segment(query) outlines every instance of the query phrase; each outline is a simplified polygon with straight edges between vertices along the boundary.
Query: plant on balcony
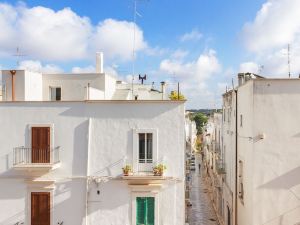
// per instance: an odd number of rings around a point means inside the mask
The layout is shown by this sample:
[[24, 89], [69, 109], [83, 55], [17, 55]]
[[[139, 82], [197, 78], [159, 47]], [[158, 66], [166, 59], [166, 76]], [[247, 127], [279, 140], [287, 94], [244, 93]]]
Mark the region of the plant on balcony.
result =
[[167, 169], [165, 165], [163, 164], [159, 164], [154, 167], [153, 168], [153, 172], [155, 176], [163, 176], [164, 171]]
[[123, 172], [123, 175], [126, 176], [130, 175], [132, 173], [132, 169], [131, 165], [126, 165], [122, 168]]

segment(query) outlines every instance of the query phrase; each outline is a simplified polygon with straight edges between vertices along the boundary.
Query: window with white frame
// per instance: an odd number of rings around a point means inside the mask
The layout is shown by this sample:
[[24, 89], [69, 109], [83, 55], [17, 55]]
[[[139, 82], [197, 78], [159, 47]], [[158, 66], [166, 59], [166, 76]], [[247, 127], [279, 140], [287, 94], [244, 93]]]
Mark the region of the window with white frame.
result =
[[50, 87], [50, 100], [53, 101], [60, 101], [61, 99], [61, 87]]
[[139, 133], [138, 136], [139, 137], [138, 144], [138, 159], [139, 163], [153, 163], [153, 134], [151, 133]]
[[158, 162], [158, 130], [154, 128], [139, 128], [133, 130], [133, 162], [132, 160], [133, 169], [134, 173], [152, 172], [154, 164]]

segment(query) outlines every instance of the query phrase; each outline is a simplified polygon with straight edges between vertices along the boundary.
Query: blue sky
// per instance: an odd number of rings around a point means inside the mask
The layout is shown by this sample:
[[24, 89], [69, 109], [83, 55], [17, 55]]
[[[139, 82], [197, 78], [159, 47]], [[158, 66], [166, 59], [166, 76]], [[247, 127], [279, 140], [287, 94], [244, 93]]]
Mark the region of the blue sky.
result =
[[[221, 104], [221, 94], [238, 72], [263, 72], [277, 76], [283, 75], [287, 71], [284, 62], [284, 49], [288, 43], [292, 44], [295, 53], [298, 48], [300, 24], [298, 17], [300, 10], [296, 9], [300, 2], [296, 0], [229, 0], [225, 1], [215, 0], [145, 0], [138, 2], [138, 11], [142, 16], [137, 16], [137, 42], [136, 73], [148, 73], [148, 83], [166, 80], [169, 84], [169, 89], [174, 88], [173, 82], [178, 81], [182, 84], [182, 91], [188, 98], [187, 108], [210, 108]], [[128, 79], [132, 73], [132, 61], [131, 56], [133, 29], [133, 0], [113, 0], [105, 1], [94, 0], [84, 1], [66, 0], [54, 1], [32, 0], [30, 1], [0, 1], [0, 24], [7, 32], [0, 37], [0, 66], [5, 69], [16, 66], [16, 59], [12, 56], [18, 47], [26, 56], [21, 58], [21, 67], [41, 70], [47, 72], [93, 71], [94, 67], [94, 52], [99, 51], [104, 51], [106, 70], [124, 79]], [[295, 74], [300, 72], [300, 68], [294, 65], [293, 70]], [[280, 31], [276, 26], [281, 24], [284, 29]], [[294, 61], [298, 61], [298, 55], [294, 53]], [[283, 19], [279, 21], [275, 15], [279, 15]], [[276, 35], [284, 31], [287, 35]]]

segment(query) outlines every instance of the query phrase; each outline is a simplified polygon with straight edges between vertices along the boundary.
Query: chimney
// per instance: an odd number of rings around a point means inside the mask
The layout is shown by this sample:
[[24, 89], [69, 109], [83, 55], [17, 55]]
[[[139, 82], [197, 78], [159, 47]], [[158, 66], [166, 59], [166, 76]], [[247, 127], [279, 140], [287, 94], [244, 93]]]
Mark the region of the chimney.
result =
[[96, 73], [103, 73], [103, 52], [97, 52], [96, 55]]
[[164, 100], [164, 96], [166, 91], [166, 82], [162, 81], [161, 84], [161, 90], [162, 96], [162, 100]]

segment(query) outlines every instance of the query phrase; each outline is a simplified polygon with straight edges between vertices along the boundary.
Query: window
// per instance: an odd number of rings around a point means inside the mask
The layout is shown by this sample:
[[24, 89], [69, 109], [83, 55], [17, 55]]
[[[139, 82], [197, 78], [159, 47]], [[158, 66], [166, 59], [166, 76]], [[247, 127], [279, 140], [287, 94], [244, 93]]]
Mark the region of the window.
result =
[[241, 113], [240, 118], [240, 127], [243, 127], [243, 115]]
[[243, 179], [243, 161], [239, 160], [238, 173], [238, 183], [239, 181], [238, 185], [239, 183], [238, 188], [238, 194], [239, 198], [243, 201], [244, 197]]
[[139, 144], [138, 148], [139, 154], [139, 163], [152, 163], [153, 161], [153, 134], [151, 133], [139, 133]]
[[60, 101], [61, 99], [61, 87], [50, 87], [50, 100], [53, 101]]

